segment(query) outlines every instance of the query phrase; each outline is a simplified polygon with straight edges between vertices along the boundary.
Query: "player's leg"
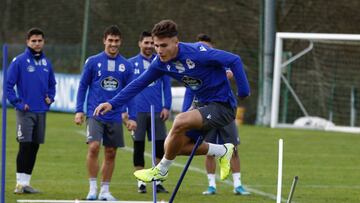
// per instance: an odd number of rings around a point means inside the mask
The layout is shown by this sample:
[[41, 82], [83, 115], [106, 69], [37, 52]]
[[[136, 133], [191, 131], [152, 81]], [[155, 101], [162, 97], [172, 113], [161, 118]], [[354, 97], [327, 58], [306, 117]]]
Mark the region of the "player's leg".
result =
[[[134, 133], [133, 140], [133, 146], [134, 150], [133, 155], [133, 161], [134, 169], [135, 171], [139, 170], [144, 169], [145, 163], [144, 155], [145, 145], [145, 136], [148, 128], [150, 128], [150, 116], [148, 119], [148, 113], [140, 112], [138, 113], [137, 114], [137, 128]], [[139, 193], [146, 193], [146, 183], [140, 180], [138, 180], [137, 184]]]
[[[206, 156], [205, 161], [205, 166], [207, 174], [208, 181], [208, 185], [207, 190], [202, 193], [202, 194], [207, 195], [212, 195], [216, 193], [216, 160], [214, 156]], [[217, 137], [218, 132], [217, 129], [216, 129], [209, 131], [205, 138], [205, 142], [212, 143], [217, 143], [218, 135]]]
[[88, 200], [96, 200], [97, 198], [97, 176], [99, 171], [98, 154], [99, 156], [100, 146], [100, 142], [101, 142], [104, 131], [104, 126], [98, 121], [92, 118], [88, 118], [87, 121], [87, 139], [88, 149], [86, 163], [87, 161], [87, 168], [89, 180], [89, 190], [88, 194], [86, 198]]
[[[155, 126], [156, 150], [156, 164], [160, 164], [159, 163], [164, 155], [164, 145], [167, 133], [165, 122], [160, 117], [160, 113], [155, 113]], [[162, 181], [156, 181], [157, 188], [157, 192], [160, 193], [168, 193], [168, 192], [162, 183]]]
[[226, 142], [230, 142], [234, 144], [235, 146], [233, 155], [231, 159], [231, 167], [233, 179], [234, 193], [240, 195], [247, 195], [251, 194], [242, 186], [241, 178], [240, 165], [240, 157], [238, 152], [238, 148], [240, 143], [240, 138], [238, 134], [238, 130], [235, 121], [234, 121], [229, 124], [229, 125], [225, 126], [222, 130], [219, 131], [222, 139]]
[[[176, 116], [172, 127], [165, 141], [165, 155], [156, 167], [149, 169], [137, 171], [134, 174], [137, 178], [147, 182], [155, 180], [165, 180], [167, 177], [167, 173], [170, 166], [177, 155], [189, 155], [194, 147], [194, 143], [192, 138], [199, 136], [199, 134], [189, 135], [189, 130], [194, 129], [200, 130], [202, 131], [224, 126], [234, 119], [234, 111], [228, 104], [211, 103], [205, 107], [182, 113]], [[220, 157], [221, 176], [224, 180], [229, 175], [230, 167], [230, 160], [233, 149], [233, 144], [218, 145], [214, 144], [202, 143], [196, 152], [197, 155], [206, 155], [204, 154]], [[190, 131], [191, 133], [196, 131]]]
[[106, 129], [105, 127], [105, 132], [103, 138], [103, 144], [105, 147], [104, 154], [105, 152], [105, 157], [102, 166], [102, 178], [101, 187], [98, 199], [100, 200], [111, 201], [116, 201], [116, 197], [115, 199], [111, 194], [109, 188], [115, 165], [115, 161], [117, 148], [125, 146], [124, 141], [122, 123], [118, 122], [120, 123], [105, 123]]
[[33, 143], [33, 134], [36, 123], [37, 122], [35, 113], [28, 112], [16, 111], [17, 133], [17, 139], [19, 143], [19, 149], [16, 162], [17, 164], [17, 168], [16, 177], [17, 181], [14, 193], [18, 194], [27, 193], [31, 194], [34, 193], [38, 193], [39, 191], [31, 187], [30, 184], [31, 177], [34, 166], [39, 145], [38, 143]]

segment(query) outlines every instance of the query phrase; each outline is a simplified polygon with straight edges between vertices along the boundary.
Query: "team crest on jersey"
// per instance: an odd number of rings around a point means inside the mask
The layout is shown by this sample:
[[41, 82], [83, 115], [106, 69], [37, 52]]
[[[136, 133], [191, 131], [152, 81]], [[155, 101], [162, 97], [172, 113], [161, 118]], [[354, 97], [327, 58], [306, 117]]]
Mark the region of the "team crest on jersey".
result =
[[35, 71], [35, 67], [30, 65], [27, 67], [27, 71], [30, 72], [34, 72]]
[[188, 87], [193, 90], [198, 90], [202, 84], [202, 81], [198, 79], [187, 76], [184, 76], [182, 79], [183, 82], [186, 87]]
[[111, 76], [109, 76], [105, 78], [101, 81], [101, 86], [104, 90], [109, 91], [114, 91], [118, 89], [119, 87], [119, 81], [115, 78]]
[[124, 72], [125, 70], [125, 65], [124, 64], [120, 64], [119, 66], [119, 70], [120, 72]]
[[41, 61], [43, 66], [47, 66], [47, 61], [45, 59], [41, 59], [43, 60]]
[[134, 74], [140, 74], [140, 70], [137, 68], [134, 69]]
[[207, 49], [203, 46], [201, 46], [199, 47], [200, 51], [207, 51]]
[[176, 61], [175, 63], [174, 61], [175, 67], [178, 71], [180, 73], [184, 72], [185, 71], [185, 67], [183, 65], [180, 61]]
[[195, 63], [191, 60], [190, 59], [186, 59], [186, 63], [189, 69], [193, 69], [195, 67]]
[[100, 63], [97, 64], [98, 68], [100, 68], [102, 64]]

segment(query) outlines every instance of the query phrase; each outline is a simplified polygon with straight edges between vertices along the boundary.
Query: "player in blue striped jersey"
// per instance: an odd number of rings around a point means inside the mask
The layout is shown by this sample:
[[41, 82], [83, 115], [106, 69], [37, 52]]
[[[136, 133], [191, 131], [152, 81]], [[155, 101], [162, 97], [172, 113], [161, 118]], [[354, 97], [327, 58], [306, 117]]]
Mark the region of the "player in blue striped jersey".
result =
[[[163, 20], [156, 24], [152, 31], [157, 56], [152, 63], [146, 72], [132, 82], [123, 90], [112, 99], [105, 103], [100, 104], [96, 109], [94, 115], [102, 115], [113, 109], [121, 108], [121, 106], [149, 84], [164, 75], [168, 75], [183, 83], [195, 93], [202, 107], [191, 111], [180, 113], [176, 117], [165, 142], [165, 155], [157, 166], [150, 169], [137, 170], [134, 174], [137, 178], [143, 181], [148, 182], [156, 180], [166, 180], [170, 166], [177, 155], [189, 155], [194, 147], [194, 139], [197, 139], [199, 135], [205, 135], [211, 129], [224, 127], [234, 120], [235, 116], [236, 100], [231, 90], [224, 67], [229, 67], [233, 73], [236, 80], [238, 97], [243, 98], [249, 96], [250, 92], [248, 83], [245, 72], [242, 68], [240, 56], [224, 51], [207, 47], [200, 43], [183, 43], [179, 42], [178, 37], [177, 24], [170, 20]], [[230, 173], [230, 161], [233, 151], [234, 145], [230, 143], [222, 145], [207, 143], [202, 143], [195, 154], [200, 155], [211, 155], [219, 158], [220, 164], [220, 175], [221, 179], [226, 179]]]
[[[117, 200], [111, 194], [109, 190], [109, 186], [113, 172], [115, 163], [116, 151], [118, 147], [124, 147], [124, 143], [121, 114], [122, 112], [122, 107], [113, 110], [106, 115], [92, 116], [97, 105], [113, 97], [123, 89], [133, 78], [133, 69], [132, 64], [119, 54], [119, 50], [121, 43], [121, 32], [117, 26], [110, 26], [104, 30], [103, 42], [105, 46], [105, 50], [97, 55], [89, 57], [85, 63], [78, 90], [77, 99], [76, 112], [74, 122], [80, 126], [84, 121], [84, 104], [86, 99], [87, 135], [88, 150], [87, 159], [87, 166], [89, 178], [89, 192], [86, 198], [88, 200], [93, 200], [97, 199], [111, 201]], [[98, 158], [101, 143], [105, 146], [104, 153], [105, 157], [102, 166], [102, 170], [101, 187], [99, 195], [97, 195], [97, 177], [99, 170]], [[129, 119], [126, 125], [129, 130], [135, 130], [136, 126], [136, 117], [133, 102], [129, 102]]]

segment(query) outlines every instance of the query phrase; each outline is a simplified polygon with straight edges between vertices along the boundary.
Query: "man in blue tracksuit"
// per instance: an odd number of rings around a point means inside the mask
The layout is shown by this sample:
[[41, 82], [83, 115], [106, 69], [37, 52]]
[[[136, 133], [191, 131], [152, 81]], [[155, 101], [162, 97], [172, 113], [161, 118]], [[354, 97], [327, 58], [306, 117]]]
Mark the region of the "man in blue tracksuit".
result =
[[[19, 143], [19, 150], [17, 155], [16, 186], [14, 193], [18, 194], [29, 193], [37, 193], [40, 192], [30, 186], [31, 175], [34, 167], [39, 145], [44, 143], [45, 136], [46, 114], [50, 106], [54, 101], [55, 93], [55, 87], [56, 83], [51, 63], [45, 56], [42, 51], [45, 43], [44, 35], [43, 31], [38, 28], [33, 28], [28, 31], [26, 40], [27, 46], [25, 52], [14, 58], [9, 67], [7, 84], [6, 88], [9, 102], [15, 107], [16, 111], [17, 133], [17, 140]], [[17, 92], [13, 89], [16, 84]]]
[[[177, 36], [178, 32], [176, 23], [170, 20], [163, 20], [156, 24], [152, 31], [157, 56], [151, 64], [146, 72], [136, 79], [112, 99], [105, 103], [100, 104], [94, 112], [94, 115], [104, 115], [112, 109], [116, 110], [140, 91], [152, 82], [164, 75], [168, 75], [183, 83], [193, 91], [197, 97], [201, 107], [196, 109], [178, 114], [175, 119], [172, 127], [165, 141], [165, 155], [157, 166], [152, 168], [135, 171], [134, 175], [139, 179], [146, 182], [157, 180], [166, 180], [168, 175], [169, 168], [176, 156], [180, 154], [185, 155], [189, 155], [194, 147], [194, 141], [201, 135], [205, 135], [210, 130], [216, 128], [221, 128], [232, 122], [235, 118], [236, 100], [231, 90], [224, 67], [229, 67], [234, 75], [238, 89], [237, 93], [240, 98], [246, 97], [250, 94], [248, 82], [242, 64], [240, 57], [231, 53], [220, 50], [207, 47], [200, 43], [180, 43]], [[207, 143], [202, 143], [196, 152], [197, 155], [211, 155], [219, 158], [220, 166], [220, 176], [223, 180], [227, 178], [230, 173], [230, 159], [233, 153], [234, 145], [229, 143], [222, 145]]]
[[[167, 133], [165, 123], [169, 116], [169, 112], [171, 107], [171, 86], [170, 79], [168, 76], [164, 76], [152, 83], [138, 94], [135, 98], [137, 113], [137, 128], [134, 134], [133, 144], [134, 148], [133, 159], [133, 163], [136, 170], [144, 169], [145, 163], [144, 159], [145, 135], [147, 133], [148, 140], [151, 140], [151, 125], [150, 106], [154, 104], [155, 116], [155, 127], [156, 149], [156, 163], [159, 163], [164, 154], [164, 142]], [[153, 53], [154, 45], [151, 33], [145, 31], [141, 33], [138, 44], [140, 49], [140, 53], [134, 57], [130, 58], [129, 61], [134, 65], [134, 74], [135, 78], [140, 76], [143, 72], [147, 70], [151, 62], [155, 56]], [[138, 193], [146, 193], [146, 183], [138, 179]], [[157, 192], [167, 193], [168, 191], [162, 186], [161, 181], [157, 181]]]
[[[77, 97], [76, 112], [74, 122], [80, 126], [84, 120], [84, 108], [85, 98], [87, 101], [86, 107], [87, 125], [87, 141], [88, 145], [87, 164], [89, 179], [89, 192], [86, 198], [88, 200], [93, 200], [97, 199], [102, 200], [113, 201], [117, 200], [110, 194], [109, 187], [114, 168], [117, 147], [124, 147], [124, 143], [121, 113], [122, 107], [114, 110], [105, 115], [93, 116], [94, 109], [102, 102], [106, 101], [114, 96], [122, 90], [133, 79], [133, 69], [132, 64], [119, 54], [119, 50], [121, 43], [121, 32], [117, 26], [111, 26], [105, 29], [103, 37], [103, 42], [105, 46], [105, 50], [97, 55], [89, 57], [85, 63], [79, 86]], [[101, 143], [105, 146], [104, 152], [105, 156], [102, 166], [102, 172], [101, 187], [99, 195], [97, 195], [97, 177], [99, 169], [98, 158]], [[133, 105], [129, 102], [129, 119], [126, 124], [129, 130], [136, 130], [136, 113]]]

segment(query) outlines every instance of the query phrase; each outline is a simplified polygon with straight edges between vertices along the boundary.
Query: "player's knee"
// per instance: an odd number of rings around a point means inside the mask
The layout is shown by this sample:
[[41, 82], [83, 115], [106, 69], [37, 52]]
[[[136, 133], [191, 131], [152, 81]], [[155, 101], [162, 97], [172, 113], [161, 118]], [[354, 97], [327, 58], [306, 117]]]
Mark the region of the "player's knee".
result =
[[140, 166], [144, 167], [145, 163], [144, 158], [144, 153], [145, 141], [134, 141], [134, 145], [133, 162], [134, 166]]
[[106, 160], [110, 160], [110, 161], [115, 159], [116, 155], [116, 148], [114, 147], [105, 147], [105, 158]]
[[88, 154], [91, 156], [98, 156], [98, 155], [100, 148], [100, 144], [97, 142], [91, 142], [89, 143]]

